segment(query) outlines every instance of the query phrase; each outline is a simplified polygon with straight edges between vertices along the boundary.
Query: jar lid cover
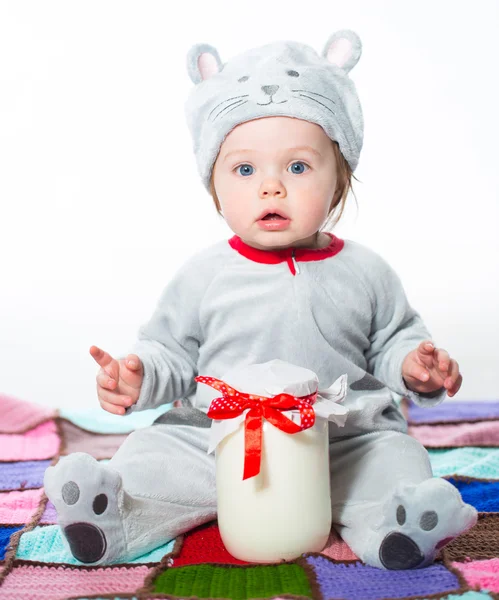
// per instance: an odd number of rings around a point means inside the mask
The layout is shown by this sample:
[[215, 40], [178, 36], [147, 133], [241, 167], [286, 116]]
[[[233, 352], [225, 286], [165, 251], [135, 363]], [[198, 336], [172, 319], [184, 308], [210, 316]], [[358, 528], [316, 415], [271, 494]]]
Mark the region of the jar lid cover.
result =
[[[282, 393], [286, 393], [299, 397], [305, 396], [317, 392], [317, 399], [313, 406], [316, 416], [335, 422], [339, 426], [344, 426], [347, 417], [348, 409], [339, 405], [347, 395], [347, 374], [342, 375], [328, 388], [324, 390], [318, 390], [319, 382], [317, 375], [311, 370], [277, 359], [263, 363], [257, 363], [235, 367], [226, 373], [222, 378], [225, 383], [241, 392], [268, 397], [272, 397]], [[213, 452], [220, 441], [237, 429], [244, 420], [249, 409], [246, 409], [242, 414], [227, 420], [213, 420], [208, 453]], [[299, 424], [301, 420], [299, 410], [282, 411], [285, 416]], [[213, 390], [219, 396], [220, 392]]]
[[313, 393], [318, 389], [319, 381], [316, 373], [309, 369], [291, 364], [280, 359], [274, 359], [264, 363], [256, 363], [248, 365], [240, 365], [226, 372], [222, 378], [228, 385], [246, 393], [265, 396], [272, 396], [282, 393], [287, 393], [297, 396], [303, 396]]

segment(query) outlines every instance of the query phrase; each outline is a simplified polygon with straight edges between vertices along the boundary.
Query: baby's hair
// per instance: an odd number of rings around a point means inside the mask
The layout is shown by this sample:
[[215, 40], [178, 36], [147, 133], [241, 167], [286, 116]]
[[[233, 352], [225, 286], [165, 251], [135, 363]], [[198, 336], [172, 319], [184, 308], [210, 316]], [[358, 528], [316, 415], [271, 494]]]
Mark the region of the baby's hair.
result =
[[[343, 213], [346, 203], [348, 195], [351, 189], [356, 200], [352, 185], [352, 178], [357, 179], [353, 173], [350, 166], [340, 151], [338, 142], [332, 140], [337, 169], [337, 185], [335, 193], [330, 206], [326, 220], [320, 231], [330, 231], [339, 221]], [[215, 190], [214, 181], [214, 169], [212, 169], [210, 180], [210, 192], [218, 214], [223, 218], [221, 206]], [[339, 205], [339, 212], [333, 224], [332, 219]]]

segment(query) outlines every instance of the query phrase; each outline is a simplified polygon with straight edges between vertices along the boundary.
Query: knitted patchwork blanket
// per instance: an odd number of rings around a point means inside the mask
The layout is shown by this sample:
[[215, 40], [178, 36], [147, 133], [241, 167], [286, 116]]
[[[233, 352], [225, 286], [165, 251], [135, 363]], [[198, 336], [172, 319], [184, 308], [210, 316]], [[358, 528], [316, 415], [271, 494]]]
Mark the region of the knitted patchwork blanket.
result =
[[480, 518], [475, 526], [443, 547], [432, 565], [425, 568], [406, 570], [382, 570], [365, 565], [334, 531], [321, 553], [304, 553], [296, 560], [274, 564], [249, 564], [233, 558], [223, 546], [216, 521], [201, 526], [128, 563], [94, 567], [80, 563], [65, 551], [54, 507], [44, 494], [43, 477], [45, 469], [60, 457], [76, 451], [87, 452], [100, 461], [108, 461], [128, 434], [135, 429], [148, 426], [171, 405], [122, 417], [110, 414], [99, 408], [81, 412], [53, 409], [0, 394], [0, 599], [23, 599], [50, 600], [100, 598], [127, 599], [177, 598], [236, 599], [292, 598], [372, 600], [441, 598], [471, 600], [499, 597], [499, 402], [447, 401], [432, 409], [422, 409], [404, 399], [401, 405], [409, 425], [408, 432], [428, 449], [434, 476], [446, 478], [459, 489], [464, 501], [476, 507]]

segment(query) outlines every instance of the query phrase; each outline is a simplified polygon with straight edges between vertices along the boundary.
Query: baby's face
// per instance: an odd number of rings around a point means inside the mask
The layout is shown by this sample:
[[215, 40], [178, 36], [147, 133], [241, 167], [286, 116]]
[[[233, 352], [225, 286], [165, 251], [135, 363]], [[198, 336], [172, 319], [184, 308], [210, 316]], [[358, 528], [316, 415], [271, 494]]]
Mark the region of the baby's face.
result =
[[[292, 246], [312, 247], [316, 234], [326, 219], [337, 185], [337, 170], [332, 141], [319, 125], [301, 119], [279, 116], [259, 118], [236, 126], [225, 138], [214, 166], [214, 184], [224, 217], [231, 230], [252, 247], [263, 249], [281, 249]], [[262, 212], [273, 209], [283, 211], [290, 219], [283, 228], [275, 230], [262, 228], [259, 218]], [[293, 147], [310, 146], [316, 152]]]

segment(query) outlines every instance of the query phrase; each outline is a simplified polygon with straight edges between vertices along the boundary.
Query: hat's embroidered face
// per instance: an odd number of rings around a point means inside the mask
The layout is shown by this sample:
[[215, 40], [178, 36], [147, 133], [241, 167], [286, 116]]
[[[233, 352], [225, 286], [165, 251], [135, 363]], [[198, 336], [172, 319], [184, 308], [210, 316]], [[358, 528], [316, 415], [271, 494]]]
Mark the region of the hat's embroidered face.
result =
[[[259, 106], [268, 106], [272, 104], [283, 105], [289, 102], [290, 98], [296, 95], [311, 103], [317, 103], [334, 115], [334, 105], [340, 102], [339, 98], [332, 88], [328, 92], [328, 97], [313, 90], [314, 85], [307, 85], [307, 73], [310, 69], [300, 69], [301, 73], [292, 69], [286, 69], [276, 61], [276, 65], [273, 69], [275, 83], [262, 85], [257, 72], [252, 75], [247, 75], [237, 78], [237, 82], [242, 84], [239, 91], [243, 92], [250, 88], [250, 92], [234, 96], [233, 88], [226, 97], [216, 104], [208, 113], [207, 118], [213, 122], [223, 117], [230, 112], [238, 109], [248, 102], [253, 102]], [[272, 80], [272, 76], [267, 72], [265, 76], [265, 81]], [[305, 77], [303, 82], [298, 80], [303, 73], [305, 70]], [[309, 76], [309, 83], [313, 82], [313, 72]], [[227, 78], [231, 79], [231, 73], [225, 73]], [[238, 70], [236, 65], [232, 70]], [[290, 79], [289, 83], [286, 79]]]
[[326, 219], [336, 190], [337, 178], [336, 162], [332, 142], [319, 125], [304, 120], [287, 117], [264, 117], [240, 124], [231, 131], [223, 142], [214, 167], [214, 185], [226, 222], [232, 230], [248, 244], [260, 249], [280, 249], [292, 246], [312, 247], [323, 247], [331, 242], [325, 234], [317, 238], [316, 234]]

